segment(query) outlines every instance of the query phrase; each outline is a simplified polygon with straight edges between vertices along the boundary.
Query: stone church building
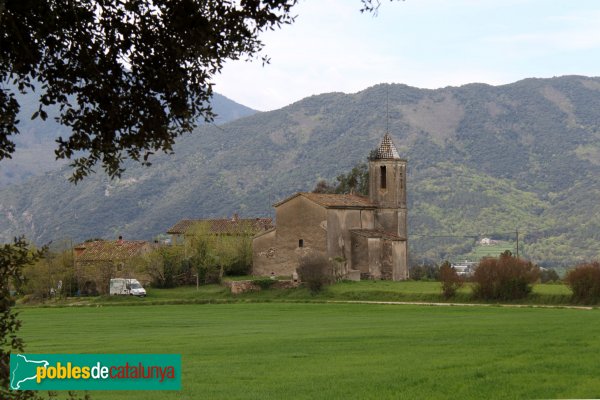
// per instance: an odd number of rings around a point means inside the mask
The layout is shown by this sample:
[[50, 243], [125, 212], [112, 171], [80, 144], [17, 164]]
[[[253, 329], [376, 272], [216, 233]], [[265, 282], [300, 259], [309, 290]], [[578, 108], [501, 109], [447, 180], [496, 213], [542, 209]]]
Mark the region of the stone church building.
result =
[[406, 160], [401, 159], [391, 137], [386, 133], [373, 159], [369, 161], [369, 196], [365, 197], [352, 194], [334, 194], [298, 193], [275, 204], [276, 226], [255, 236], [253, 240], [253, 275], [290, 275], [295, 272], [301, 257], [310, 252], [319, 252], [342, 265], [342, 274], [348, 279], [374, 279], [403, 280], [408, 278], [407, 245], [406, 170]]

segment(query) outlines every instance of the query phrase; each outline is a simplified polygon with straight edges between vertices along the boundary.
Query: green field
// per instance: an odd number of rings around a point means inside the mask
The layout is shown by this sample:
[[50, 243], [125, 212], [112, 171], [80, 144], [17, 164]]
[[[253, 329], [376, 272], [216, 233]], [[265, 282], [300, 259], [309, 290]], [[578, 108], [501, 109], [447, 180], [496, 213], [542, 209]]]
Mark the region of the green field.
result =
[[481, 307], [450, 307], [344, 304], [310, 304], [254, 303], [238, 304], [67, 307], [51, 308], [24, 308], [20, 310], [24, 324], [21, 331], [30, 353], [66, 352], [101, 353], [182, 353], [183, 390], [179, 392], [92, 392], [93, 399], [298, 399], [393, 398], [418, 399], [440, 398], [488, 399], [555, 398], [600, 398], [600, 336], [600, 310]]
[[486, 257], [497, 257], [501, 254], [507, 250], [511, 251], [514, 254], [516, 254], [515, 243], [511, 242], [501, 241], [499, 243], [490, 245], [478, 245], [469, 253], [464, 257], [472, 261], [478, 261]]
[[[142, 299], [120, 296], [110, 296], [83, 298], [73, 298], [61, 301], [50, 302], [49, 305], [72, 304], [88, 304], [95, 305], [104, 304], [137, 305], [182, 304], [214, 302], [319, 302], [335, 300], [364, 301], [438, 302], [472, 303], [478, 301], [472, 300], [471, 287], [467, 284], [459, 290], [456, 296], [448, 301], [441, 296], [441, 287], [439, 282], [412, 281], [395, 282], [391, 281], [367, 281], [353, 282], [349, 281], [338, 283], [328, 287], [321, 293], [313, 296], [306, 288], [288, 289], [271, 289], [258, 292], [250, 292], [238, 295], [232, 295], [227, 288], [219, 285], [209, 285], [201, 286], [197, 291], [195, 287], [181, 287], [173, 289], [157, 289], [149, 288], [147, 297]], [[511, 303], [526, 304], [557, 305], [566, 305], [571, 304], [571, 292], [564, 284], [538, 284], [533, 286], [533, 291], [527, 298], [514, 301]]]

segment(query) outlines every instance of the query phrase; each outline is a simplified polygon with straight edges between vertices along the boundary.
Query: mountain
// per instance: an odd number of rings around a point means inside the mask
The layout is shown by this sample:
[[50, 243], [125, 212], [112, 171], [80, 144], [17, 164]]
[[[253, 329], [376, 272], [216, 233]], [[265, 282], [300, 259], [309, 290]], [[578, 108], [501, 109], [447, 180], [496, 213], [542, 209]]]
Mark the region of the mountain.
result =
[[[21, 121], [18, 125], [20, 133], [12, 138], [16, 144], [17, 150], [13, 155], [12, 159], [3, 160], [0, 169], [0, 188], [25, 182], [29, 177], [42, 175], [46, 172], [59, 169], [68, 163], [64, 160], [55, 160], [54, 150], [56, 146], [55, 139], [61, 136], [65, 137], [69, 135], [70, 129], [57, 123], [53, 118], [58, 115], [58, 107], [47, 107], [48, 118], [45, 122], [38, 118], [32, 121], [31, 116], [37, 110], [39, 94], [30, 92], [24, 95], [17, 95], [21, 108], [18, 119]], [[256, 113], [256, 111], [235, 102], [222, 95], [215, 93], [212, 100], [213, 108], [218, 115], [214, 122], [216, 124], [221, 124], [238, 118]]]
[[[408, 158], [409, 244], [412, 259], [454, 259], [467, 256], [482, 237], [513, 241], [519, 228], [520, 254], [547, 265], [566, 265], [600, 256], [600, 131], [600, 78], [570, 76], [548, 79], [528, 79], [502, 86], [475, 84], [431, 90], [420, 89], [399, 84], [381, 84], [353, 94], [333, 93], [311, 96], [279, 110], [251, 115], [219, 126], [204, 126], [178, 141], [174, 155], [158, 155], [150, 168], [132, 164], [121, 180], [109, 181], [102, 175], [94, 176], [75, 186], [67, 183], [67, 168], [0, 191], [0, 241], [22, 232], [38, 243], [67, 237], [77, 240], [98, 236], [111, 238], [121, 234], [130, 238], [150, 238], [165, 231], [179, 219], [230, 216], [235, 212], [247, 217], [272, 215], [271, 204], [295, 192], [310, 190], [319, 179], [331, 179], [360, 162], [377, 146], [387, 126], [402, 156]], [[389, 97], [389, 118], [385, 115]]]

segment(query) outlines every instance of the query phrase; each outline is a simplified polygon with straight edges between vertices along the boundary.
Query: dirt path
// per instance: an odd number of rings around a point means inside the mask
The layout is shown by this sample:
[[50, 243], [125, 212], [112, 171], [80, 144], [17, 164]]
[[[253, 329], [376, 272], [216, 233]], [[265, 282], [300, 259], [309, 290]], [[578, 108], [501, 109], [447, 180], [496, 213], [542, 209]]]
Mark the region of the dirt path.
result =
[[371, 304], [394, 305], [411, 305], [434, 306], [450, 306], [473, 307], [496, 307], [519, 308], [543, 308], [566, 309], [592, 310], [596, 307], [588, 306], [551, 305], [517, 304], [491, 304], [469, 303], [449, 303], [427, 302], [412, 302], [390, 301], [355, 301], [347, 300], [349, 301], [337, 300], [330, 300], [325, 302], [327, 303], [356, 304]]

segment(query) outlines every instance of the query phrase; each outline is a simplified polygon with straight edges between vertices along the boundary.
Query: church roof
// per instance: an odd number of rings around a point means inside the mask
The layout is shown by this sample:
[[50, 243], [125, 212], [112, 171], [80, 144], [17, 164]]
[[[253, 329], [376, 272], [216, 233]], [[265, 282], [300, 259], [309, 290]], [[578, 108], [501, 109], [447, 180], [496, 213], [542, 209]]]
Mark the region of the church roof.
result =
[[300, 192], [281, 201], [275, 204], [274, 203], [274, 208], [296, 197], [301, 196], [306, 198], [326, 208], [375, 208], [375, 205], [369, 201], [369, 198], [352, 194], [330, 194], [314, 193]]
[[400, 159], [399, 154], [390, 136], [387, 132], [384, 136], [382, 141], [376, 153], [376, 159]]

